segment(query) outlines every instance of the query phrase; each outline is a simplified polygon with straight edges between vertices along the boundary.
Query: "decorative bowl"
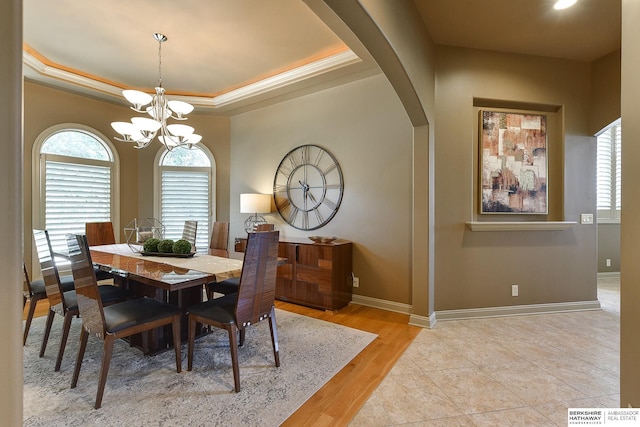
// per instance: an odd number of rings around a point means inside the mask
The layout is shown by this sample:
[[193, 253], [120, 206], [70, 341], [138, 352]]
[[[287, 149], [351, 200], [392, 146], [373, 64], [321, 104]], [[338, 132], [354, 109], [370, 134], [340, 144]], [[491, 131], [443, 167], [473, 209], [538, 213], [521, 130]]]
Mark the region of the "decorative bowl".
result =
[[309, 236], [309, 239], [317, 243], [330, 243], [337, 239], [337, 237], [333, 236]]

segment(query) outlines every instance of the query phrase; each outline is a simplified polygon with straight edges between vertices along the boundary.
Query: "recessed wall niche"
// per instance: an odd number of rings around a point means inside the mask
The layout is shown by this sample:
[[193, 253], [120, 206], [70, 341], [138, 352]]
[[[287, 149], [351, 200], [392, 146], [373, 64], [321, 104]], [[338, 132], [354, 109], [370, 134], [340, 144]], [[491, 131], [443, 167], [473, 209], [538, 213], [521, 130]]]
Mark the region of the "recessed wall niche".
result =
[[[562, 229], [557, 222], [564, 223], [564, 150], [563, 107], [558, 105], [533, 103], [518, 101], [500, 100], [480, 98], [474, 98], [472, 111], [474, 128], [472, 133], [473, 165], [473, 197], [472, 210], [467, 227], [474, 231], [492, 231], [501, 229], [498, 225], [505, 222], [504, 230], [521, 229]], [[482, 194], [482, 158], [481, 147], [482, 119], [481, 112], [487, 110], [497, 112], [514, 113], [532, 115], [543, 115], [546, 119], [546, 166], [547, 180], [546, 184], [547, 198], [547, 214], [481, 212]]]

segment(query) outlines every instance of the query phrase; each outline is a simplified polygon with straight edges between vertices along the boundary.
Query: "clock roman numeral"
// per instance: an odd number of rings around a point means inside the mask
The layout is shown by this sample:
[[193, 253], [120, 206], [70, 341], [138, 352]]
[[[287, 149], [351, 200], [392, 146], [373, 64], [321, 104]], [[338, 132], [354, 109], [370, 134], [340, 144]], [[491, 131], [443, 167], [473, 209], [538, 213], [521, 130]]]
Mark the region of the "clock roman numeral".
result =
[[292, 205], [289, 205], [289, 209], [287, 215], [287, 221], [291, 224], [295, 223], [297, 216], [300, 210]]
[[323, 217], [317, 208], [313, 210], [314, 211], [317, 223], [320, 224], [321, 224], [324, 222], [324, 218]]
[[334, 163], [333, 163], [323, 171], [324, 175], [326, 175], [330, 173], [332, 171], [336, 169], [337, 165]]
[[277, 184], [275, 185], [274, 186], [274, 193], [286, 193], [287, 191], [287, 186], [283, 184]]
[[322, 202], [322, 204], [326, 205], [328, 207], [333, 210], [336, 209], [337, 205], [332, 201], [326, 198], [324, 198]]

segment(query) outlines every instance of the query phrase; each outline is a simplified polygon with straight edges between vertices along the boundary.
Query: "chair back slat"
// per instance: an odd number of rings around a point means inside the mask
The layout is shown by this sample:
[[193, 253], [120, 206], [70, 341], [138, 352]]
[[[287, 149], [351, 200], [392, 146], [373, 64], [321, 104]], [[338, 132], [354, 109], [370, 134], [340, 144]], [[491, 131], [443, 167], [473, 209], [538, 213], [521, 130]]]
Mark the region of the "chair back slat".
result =
[[197, 221], [192, 220], [185, 221], [181, 238], [190, 242], [192, 246], [191, 251], [194, 252], [196, 251], [197, 222]]
[[63, 292], [60, 283], [59, 274], [53, 258], [53, 252], [51, 248], [47, 230], [40, 230], [34, 229], [33, 233], [35, 245], [38, 256], [46, 293], [51, 308], [60, 313], [66, 312], [66, 305], [62, 294]]
[[255, 231], [259, 231], [257, 232], [264, 231], [273, 231], [274, 229], [274, 224], [268, 223], [264, 224], [257, 224], [255, 227]]
[[90, 254], [88, 241], [85, 235], [79, 235], [67, 234], [67, 242], [71, 266], [75, 284], [78, 307], [84, 328], [87, 332], [101, 338], [104, 338], [105, 330], [105, 324], [102, 300], [101, 299]]
[[228, 246], [229, 226], [229, 222], [220, 222], [216, 221], [213, 225], [212, 233], [210, 241], [209, 250], [210, 248], [209, 254], [219, 256], [224, 256], [228, 257]]
[[114, 231], [112, 222], [90, 222], [85, 224], [85, 233], [90, 246], [116, 244]]
[[235, 312], [236, 322], [240, 327], [259, 322], [269, 315], [274, 304], [277, 267], [279, 236], [279, 231], [266, 231], [249, 233], [242, 269]]

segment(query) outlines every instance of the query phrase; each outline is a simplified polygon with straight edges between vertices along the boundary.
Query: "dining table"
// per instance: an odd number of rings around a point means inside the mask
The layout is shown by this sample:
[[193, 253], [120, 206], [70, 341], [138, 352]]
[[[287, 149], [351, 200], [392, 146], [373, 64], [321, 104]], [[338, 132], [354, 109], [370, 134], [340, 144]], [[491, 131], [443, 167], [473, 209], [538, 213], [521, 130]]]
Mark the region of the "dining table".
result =
[[[137, 297], [149, 297], [176, 305], [184, 311], [181, 321], [181, 342], [186, 341], [188, 328], [186, 312], [188, 307], [203, 300], [203, 285], [214, 282], [240, 276], [242, 268], [242, 260], [197, 253], [179, 256], [168, 254], [144, 255], [139, 246], [127, 244], [112, 244], [89, 247], [94, 266], [111, 274], [115, 283], [128, 289]], [[143, 346], [141, 337], [133, 337], [131, 343], [143, 349], [150, 354], [156, 354], [172, 347], [171, 328], [160, 328], [150, 333], [147, 345]], [[200, 326], [197, 333], [203, 333]]]

